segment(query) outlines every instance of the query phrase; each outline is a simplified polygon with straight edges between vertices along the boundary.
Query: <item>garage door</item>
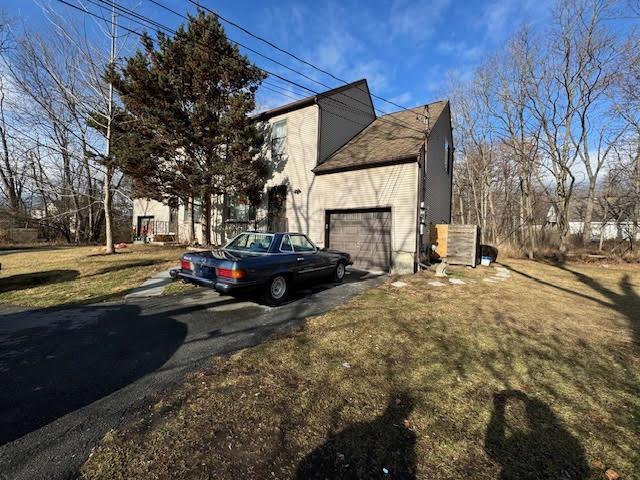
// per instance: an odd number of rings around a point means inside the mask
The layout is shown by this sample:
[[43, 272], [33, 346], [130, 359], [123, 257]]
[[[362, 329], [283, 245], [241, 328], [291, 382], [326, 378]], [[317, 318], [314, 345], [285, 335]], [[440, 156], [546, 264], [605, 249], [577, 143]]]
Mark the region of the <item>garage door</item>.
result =
[[354, 262], [354, 266], [365, 270], [378, 271], [389, 271], [391, 263], [391, 209], [373, 209], [371, 210], [355, 210], [333, 211], [327, 213], [328, 233], [328, 248], [344, 251], [351, 254]]

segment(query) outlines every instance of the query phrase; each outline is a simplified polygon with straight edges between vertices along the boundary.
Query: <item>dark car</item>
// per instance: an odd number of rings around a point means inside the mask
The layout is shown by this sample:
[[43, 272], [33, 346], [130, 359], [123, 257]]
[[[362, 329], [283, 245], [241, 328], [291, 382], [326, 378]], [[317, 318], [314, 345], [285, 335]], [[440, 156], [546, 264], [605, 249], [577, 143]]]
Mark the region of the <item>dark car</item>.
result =
[[347, 253], [318, 248], [302, 233], [277, 233], [243, 232], [234, 238], [222, 249], [209, 251], [185, 253], [181, 258], [181, 269], [171, 270], [171, 276], [192, 283], [213, 288], [220, 293], [229, 294], [252, 289], [262, 289], [267, 301], [272, 304], [283, 303], [293, 286], [303, 282], [332, 278], [337, 282], [343, 282], [346, 266], [352, 264], [351, 256]]

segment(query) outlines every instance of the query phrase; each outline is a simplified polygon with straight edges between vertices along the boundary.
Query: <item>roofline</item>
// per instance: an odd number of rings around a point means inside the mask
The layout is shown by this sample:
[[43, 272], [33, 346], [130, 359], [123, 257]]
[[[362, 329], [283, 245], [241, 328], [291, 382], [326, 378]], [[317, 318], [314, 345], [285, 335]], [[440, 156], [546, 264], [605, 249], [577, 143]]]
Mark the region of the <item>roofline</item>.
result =
[[336, 88], [328, 90], [324, 92], [300, 99], [278, 107], [259, 113], [252, 117], [254, 119], [258, 121], [264, 121], [274, 116], [286, 113], [316, 104], [319, 99], [331, 95], [341, 92], [359, 84], [365, 83], [368, 92], [368, 85], [366, 79], [363, 78]]
[[321, 169], [319, 168], [326, 164], [324, 163], [311, 170], [314, 174], [319, 175], [338, 173], [348, 171], [359, 170], [401, 164], [417, 162], [420, 155], [420, 153], [403, 156], [391, 157], [362, 164], [358, 164], [345, 166], [341, 166], [329, 169]]
[[377, 118], [383, 118], [387, 116], [394, 115], [399, 113], [426, 107], [441, 103], [449, 104], [449, 100], [447, 99], [441, 99], [443, 100], [438, 100], [427, 103], [420, 104], [413, 107], [408, 108], [399, 110], [381, 115]]

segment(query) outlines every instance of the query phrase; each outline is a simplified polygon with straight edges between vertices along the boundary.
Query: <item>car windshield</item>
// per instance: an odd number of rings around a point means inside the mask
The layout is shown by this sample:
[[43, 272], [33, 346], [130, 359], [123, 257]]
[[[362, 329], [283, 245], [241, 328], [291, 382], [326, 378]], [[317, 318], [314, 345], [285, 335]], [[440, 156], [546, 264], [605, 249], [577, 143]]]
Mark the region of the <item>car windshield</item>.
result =
[[231, 242], [227, 244], [225, 248], [229, 250], [263, 253], [267, 252], [273, 240], [273, 235], [269, 234], [253, 233], [242, 233], [232, 240]]

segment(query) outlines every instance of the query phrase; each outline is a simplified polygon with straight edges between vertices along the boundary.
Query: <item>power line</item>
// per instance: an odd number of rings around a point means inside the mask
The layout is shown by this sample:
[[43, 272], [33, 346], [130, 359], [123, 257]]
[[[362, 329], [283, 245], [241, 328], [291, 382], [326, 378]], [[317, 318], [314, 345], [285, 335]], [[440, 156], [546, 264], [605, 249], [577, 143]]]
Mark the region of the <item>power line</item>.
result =
[[[124, 12], [152, 25], [157, 28], [163, 29], [175, 35], [177, 31], [169, 27], [146, 16], [139, 14], [119, 5], [115, 0], [97, 0], [111, 7], [115, 6], [119, 11]], [[312, 80], [326, 88], [332, 89], [331, 87], [316, 80], [306, 75], [243, 44], [230, 38], [229, 41], [285, 68], [304, 77]], [[267, 74], [280, 79], [301, 89], [321, 97], [325, 94], [316, 91], [261, 67], [255, 67]], [[423, 130], [419, 130], [408, 124], [399, 120], [394, 121], [386, 119], [380, 119], [384, 122], [416, 131], [417, 133], [424, 134]], [[368, 112], [359, 109], [334, 98], [326, 97], [332, 101], [338, 103], [355, 113], [368, 115]], [[188, 21], [189, 17], [166, 6], [155, 0], [150, 0], [155, 4], [176, 15]], [[368, 107], [371, 105], [358, 99], [345, 94], [348, 97]], [[144, 27], [149, 25], [142, 24], [137, 20], [133, 20]], [[385, 115], [389, 115], [380, 109], [376, 109]], [[361, 124], [365, 126], [369, 124]]]
[[[133, 12], [114, 1], [106, 0], [99, 0], [100, 2], [110, 6], [113, 6], [122, 12], [127, 12], [124, 16], [128, 19], [145, 27], [153, 26], [166, 31], [175, 35], [177, 31], [143, 15]], [[257, 69], [268, 75], [270, 75], [294, 86], [309, 92], [320, 97], [324, 97], [326, 95], [276, 73], [268, 70], [262, 67], [256, 66]], [[394, 121], [387, 119], [378, 117], [378, 120], [400, 127], [409, 129], [424, 135], [424, 132], [400, 121]], [[81, 12], [100, 19], [102, 18], [89, 10], [78, 6], [64, 0], [56, 0]], [[363, 114], [369, 113], [358, 109], [335, 98], [327, 97], [329, 100], [342, 105], [348, 109]], [[258, 54], [268, 59], [269, 58], [251, 49], [236, 41], [229, 39], [229, 41]], [[132, 29], [122, 26], [122, 28], [142, 38], [146, 36]], [[367, 106], [370, 105], [344, 94], [346, 96], [355, 100]], [[236, 61], [242, 62], [235, 57], [229, 56]], [[185, 15], [179, 14], [182, 18], [189, 19]], [[359, 125], [366, 127], [369, 123]], [[206, 47], [206, 44], [201, 44], [202, 48]], [[126, 15], [131, 15], [135, 17], [132, 18]], [[135, 20], [136, 17], [142, 20]]]
[[[306, 65], [344, 84], [349, 84], [349, 82], [336, 76], [330, 72], [310, 62], [287, 50], [282, 48], [270, 41], [252, 32], [235, 22], [224, 17], [217, 12], [201, 4], [200, 1], [188, 0], [191, 3], [200, 8], [204, 9], [226, 23], [232, 25], [250, 36], [260, 41]], [[408, 110], [409, 108], [398, 104], [392, 101], [371, 93], [371, 95], [375, 98], [402, 109], [403, 110]], [[148, 0], [155, 4], [159, 3], [155, 0]]]
[[[332, 90], [335, 88], [320, 81], [281, 62], [259, 52], [235, 40], [229, 38], [229, 41], [270, 61], [327, 89]], [[188, 21], [189, 17], [167, 6], [156, 0], [148, 0], [152, 3]], [[202, 8], [213, 15], [227, 22], [231, 21], [224, 19], [216, 12], [190, 0], [188, 1]], [[357, 102], [368, 107], [371, 105], [360, 100], [345, 93], [344, 95]], [[295, 84], [317, 95], [324, 95], [307, 87]], [[407, 128], [413, 129], [420, 133], [424, 132], [400, 121], [399, 122]], [[374, 106], [373, 108], [383, 115], [388, 115], [390, 113]], [[353, 86], [363, 92], [371, 94], [357, 85]], [[110, 1], [116, 2], [114, 0], [99, 0], [110, 5]], [[348, 86], [350, 83], [344, 80], [339, 79], [335, 78]], [[404, 110], [409, 109], [400, 105], [393, 104]], [[233, 25], [246, 31], [247, 30], [234, 24]], [[269, 41], [262, 40], [273, 46]], [[371, 95], [377, 98], [382, 98], [375, 95]], [[335, 99], [332, 100], [342, 103]]]

